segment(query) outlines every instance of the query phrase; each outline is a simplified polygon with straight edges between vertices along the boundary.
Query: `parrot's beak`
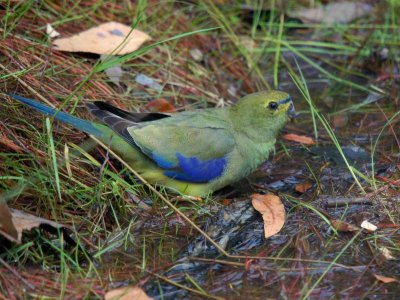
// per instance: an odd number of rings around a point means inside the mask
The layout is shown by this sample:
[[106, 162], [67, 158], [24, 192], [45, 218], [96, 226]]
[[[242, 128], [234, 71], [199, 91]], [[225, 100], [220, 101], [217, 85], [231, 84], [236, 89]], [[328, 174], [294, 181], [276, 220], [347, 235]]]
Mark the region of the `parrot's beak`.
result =
[[289, 105], [289, 107], [287, 113], [290, 118], [294, 118], [298, 115], [297, 114], [295, 110], [293, 102], [292, 101]]
[[291, 96], [289, 95], [288, 97], [279, 101], [278, 100], [278, 104], [287, 104], [289, 105], [287, 111], [288, 116], [291, 118], [295, 118], [297, 115], [294, 106], [293, 101]]

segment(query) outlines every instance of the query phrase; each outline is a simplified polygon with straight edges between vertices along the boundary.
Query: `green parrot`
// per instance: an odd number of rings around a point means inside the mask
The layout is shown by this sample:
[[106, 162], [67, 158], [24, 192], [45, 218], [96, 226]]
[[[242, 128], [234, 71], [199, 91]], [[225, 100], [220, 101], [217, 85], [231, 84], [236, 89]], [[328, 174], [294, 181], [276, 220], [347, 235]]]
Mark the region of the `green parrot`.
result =
[[54, 109], [33, 100], [16, 95], [10, 94], [15, 99], [45, 114], [94, 136], [107, 145], [150, 183], [162, 185], [187, 195], [196, 196], [203, 196], [235, 182], [247, 176], [266, 160], [269, 154], [274, 148], [277, 134], [294, 112], [294, 107], [290, 95], [282, 91], [270, 90], [247, 95], [230, 107], [202, 109], [171, 114], [155, 113], [133, 113], [122, 110], [103, 102], [98, 101], [87, 104], [88, 109], [101, 123], [84, 120]]

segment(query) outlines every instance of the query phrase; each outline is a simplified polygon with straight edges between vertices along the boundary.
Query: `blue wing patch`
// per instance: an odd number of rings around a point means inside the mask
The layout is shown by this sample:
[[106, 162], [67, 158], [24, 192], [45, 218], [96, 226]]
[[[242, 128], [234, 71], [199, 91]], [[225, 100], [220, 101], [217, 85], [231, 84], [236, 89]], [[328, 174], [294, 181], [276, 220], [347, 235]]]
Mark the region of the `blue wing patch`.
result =
[[202, 160], [196, 157], [186, 157], [180, 153], [175, 153], [178, 160], [178, 165], [174, 165], [174, 164], [166, 160], [159, 155], [153, 153], [152, 157], [160, 168], [169, 169], [163, 173], [167, 176], [174, 179], [179, 180], [196, 183], [205, 183], [210, 181], [216, 178], [222, 174], [226, 166], [227, 161], [225, 157], [212, 159], [208, 160]]

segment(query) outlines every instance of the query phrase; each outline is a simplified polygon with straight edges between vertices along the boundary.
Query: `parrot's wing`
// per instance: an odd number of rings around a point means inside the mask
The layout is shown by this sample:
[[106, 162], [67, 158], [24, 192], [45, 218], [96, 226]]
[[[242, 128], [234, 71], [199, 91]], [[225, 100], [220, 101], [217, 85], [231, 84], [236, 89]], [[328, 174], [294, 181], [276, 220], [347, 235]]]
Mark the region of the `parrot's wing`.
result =
[[201, 183], [208, 182], [217, 178], [222, 175], [228, 164], [229, 155], [233, 150], [235, 146], [235, 140], [228, 130], [224, 128], [192, 126], [186, 123], [176, 124], [163, 124], [159, 121], [152, 125], [150, 124], [143, 127], [131, 127], [127, 129], [132, 138], [137, 146], [160, 167], [165, 169], [164, 175], [179, 180], [190, 182]]
[[208, 182], [220, 176], [228, 165], [228, 156], [235, 147], [235, 141], [231, 133], [224, 126], [224, 122], [213, 116], [209, 113], [205, 115], [181, 113], [179, 117], [158, 113], [130, 113], [119, 109], [103, 102], [96, 102], [87, 104], [90, 112], [111, 128], [128, 142], [154, 161], [160, 168], [165, 169], [164, 175], [179, 180], [198, 183]]

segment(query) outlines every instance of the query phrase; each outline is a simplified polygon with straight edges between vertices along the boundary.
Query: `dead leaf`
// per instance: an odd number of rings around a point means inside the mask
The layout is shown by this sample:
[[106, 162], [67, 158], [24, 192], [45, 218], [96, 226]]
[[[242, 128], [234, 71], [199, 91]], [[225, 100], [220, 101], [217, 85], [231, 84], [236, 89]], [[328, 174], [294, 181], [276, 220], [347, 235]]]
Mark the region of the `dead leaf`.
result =
[[124, 73], [124, 72], [120, 66], [118, 65], [111, 67], [106, 69], [105, 72], [108, 77], [109, 77], [110, 81], [116, 85], [120, 86], [120, 80]]
[[252, 203], [253, 207], [262, 214], [264, 222], [264, 229], [265, 239], [276, 234], [280, 231], [284, 224], [285, 220], [285, 211], [284, 206], [279, 197], [272, 194], [260, 195], [262, 194], [251, 194]]
[[313, 139], [313, 138], [306, 136], [294, 134], [285, 134], [287, 135], [283, 135], [283, 138], [290, 141], [301, 143], [307, 145], [314, 145], [315, 143]]
[[126, 286], [128, 287], [123, 287], [111, 290], [105, 294], [105, 300], [151, 300], [154, 298], [149, 297], [142, 289], [136, 286]]
[[375, 225], [371, 223], [366, 220], [365, 220], [361, 223], [360, 227], [372, 232], [377, 230], [378, 227]]
[[174, 106], [169, 102], [166, 100], [162, 98], [161, 98], [154, 100], [147, 103], [143, 108], [150, 112], [175, 112], [176, 110]]
[[69, 37], [56, 39], [53, 43], [55, 49], [62, 51], [73, 52], [86, 52], [98, 54], [106, 54], [121, 55], [130, 53], [136, 50], [147, 40], [151, 39], [149, 35], [139, 30], [133, 29], [129, 26], [116, 22], [108, 22]]
[[394, 278], [384, 276], [376, 274], [374, 274], [374, 277], [378, 280], [384, 283], [400, 282], [400, 281]]
[[18, 237], [18, 233], [13, 223], [12, 216], [11, 212], [6, 202], [2, 200], [1, 202], [0, 200], [0, 234], [1, 234], [9, 239], [13, 241], [16, 241]]
[[52, 26], [51, 24], [47, 23], [46, 26], [46, 33], [50, 38], [54, 38], [61, 35], [60, 34], [60, 33], [55, 30]]
[[316, 8], [305, 9], [301, 9], [290, 12], [287, 14], [291, 17], [297, 18], [301, 19], [304, 23], [319, 23], [332, 24], [337, 23], [344, 24], [349, 23], [354, 20], [361, 17], [365, 16], [372, 12], [373, 8], [371, 5], [357, 1], [353, 2], [347, 1], [342, 2], [337, 2], [331, 3], [325, 6], [320, 6]]
[[393, 260], [397, 259], [392, 255], [391, 251], [386, 247], [383, 246], [379, 247], [378, 248], [378, 249], [383, 257], [387, 260]]
[[[34, 215], [30, 214], [14, 209], [10, 209], [12, 220], [13, 225], [17, 233], [16, 238], [16, 242], [21, 242], [22, 234], [24, 230], [30, 230], [34, 228], [38, 227], [42, 225], [48, 225], [54, 228], [61, 229], [67, 227], [60, 224], [49, 220], [34, 216]], [[0, 231], [6, 231], [7, 223], [5, 227], [3, 220], [1, 218], [0, 227]], [[4, 236], [8, 238], [10, 237]]]
[[157, 91], [161, 91], [162, 89], [162, 87], [155, 79], [144, 74], [138, 74], [135, 79], [137, 83]]
[[191, 49], [189, 52], [191, 56], [194, 60], [198, 62], [202, 61], [204, 57], [202, 51], [200, 49], [196, 48], [195, 49]]
[[337, 231], [344, 232], [353, 232], [358, 231], [361, 229], [356, 226], [351, 224], [344, 221], [343, 221], [332, 219], [330, 221], [332, 225]]
[[299, 192], [300, 193], [304, 193], [314, 186], [309, 182], [302, 182], [304, 183], [297, 184], [295, 187], [295, 191]]
[[[118, 86], [120, 86], [120, 82], [121, 78], [124, 74], [125, 73], [121, 67], [121, 65], [119, 64], [114, 64], [114, 65], [106, 69], [105, 70], [106, 75], [107, 75], [111, 82]], [[107, 55], [101, 55], [99, 59], [103, 62], [108, 60], [114, 57], [115, 56]]]

